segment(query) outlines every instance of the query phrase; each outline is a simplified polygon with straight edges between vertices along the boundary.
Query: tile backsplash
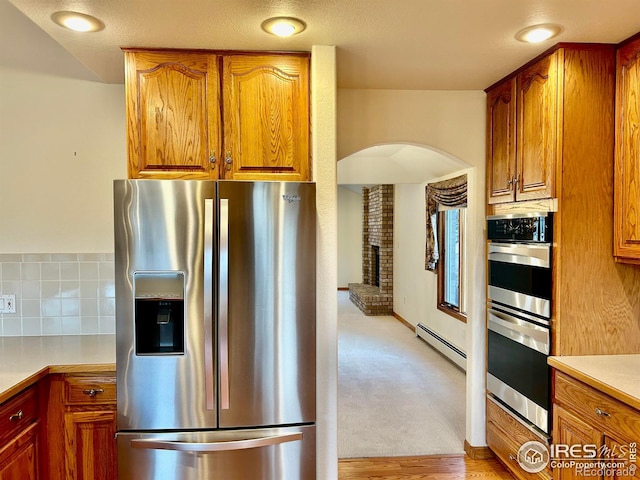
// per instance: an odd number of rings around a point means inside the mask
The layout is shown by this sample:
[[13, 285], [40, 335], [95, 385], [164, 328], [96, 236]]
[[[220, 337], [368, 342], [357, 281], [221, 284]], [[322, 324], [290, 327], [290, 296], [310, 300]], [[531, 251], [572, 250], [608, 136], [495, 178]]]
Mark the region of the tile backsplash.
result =
[[17, 312], [0, 314], [0, 336], [80, 335], [87, 334], [115, 334], [115, 309], [114, 254], [68, 253], [61, 254], [47, 253], [45, 254], [0, 254], [0, 294], [7, 295], [14, 294], [16, 298], [15, 305]]

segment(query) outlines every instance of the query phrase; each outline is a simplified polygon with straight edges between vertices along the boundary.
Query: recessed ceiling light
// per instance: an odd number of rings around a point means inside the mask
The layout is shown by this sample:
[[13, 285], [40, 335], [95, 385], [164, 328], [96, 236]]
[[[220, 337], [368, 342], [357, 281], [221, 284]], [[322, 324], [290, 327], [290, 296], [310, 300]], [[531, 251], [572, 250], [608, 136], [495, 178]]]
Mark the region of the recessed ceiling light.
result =
[[57, 24], [68, 29], [80, 32], [93, 32], [102, 30], [105, 26], [103, 22], [92, 16], [76, 12], [68, 11], [60, 11], [52, 14], [51, 19]]
[[516, 33], [515, 38], [520, 41], [531, 43], [539, 43], [554, 37], [558, 35], [563, 30], [562, 26], [555, 24], [539, 24], [541, 25], [536, 25], [525, 28]]
[[264, 21], [261, 26], [264, 31], [271, 34], [282, 37], [288, 37], [300, 33], [306, 29], [306, 24], [302, 20], [291, 17], [273, 17]]

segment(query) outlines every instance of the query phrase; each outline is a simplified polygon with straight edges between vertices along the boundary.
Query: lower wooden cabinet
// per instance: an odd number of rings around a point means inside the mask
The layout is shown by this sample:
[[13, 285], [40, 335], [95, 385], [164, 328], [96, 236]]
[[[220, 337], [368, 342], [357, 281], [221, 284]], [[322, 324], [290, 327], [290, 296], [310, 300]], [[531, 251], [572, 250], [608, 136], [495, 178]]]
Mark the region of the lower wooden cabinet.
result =
[[37, 387], [33, 386], [13, 397], [0, 405], [0, 480], [35, 480], [39, 478], [39, 436], [40, 427], [37, 397]]
[[114, 445], [116, 412], [108, 410], [106, 411], [77, 411], [66, 413], [64, 418], [65, 434], [65, 462], [66, 478], [74, 478], [78, 480], [113, 479], [117, 478], [117, 465], [116, 450]]
[[39, 478], [38, 455], [39, 423], [32, 424], [0, 449], [0, 480], [35, 480]]
[[[554, 440], [554, 444], [565, 445], [601, 445], [603, 436], [601, 432], [591, 426], [567, 410], [556, 404], [553, 409]], [[553, 474], [554, 480], [562, 480], [583, 479], [585, 476], [574, 468], [555, 468]]]
[[116, 427], [116, 417], [115, 372], [95, 374], [64, 374], [48, 375], [47, 435], [43, 458], [47, 466], [50, 480], [113, 480], [117, 478], [117, 457], [115, 437]]
[[[640, 445], [640, 411], [570, 376], [554, 369], [553, 376], [554, 391], [553, 416], [553, 442], [556, 449], [556, 467], [553, 471], [553, 478], [557, 480], [583, 479], [587, 477], [605, 480], [617, 479], [621, 480], [640, 479], [640, 464], [636, 451]], [[559, 454], [558, 445], [573, 448], [573, 452]], [[573, 461], [587, 466], [581, 469], [570, 463]], [[600, 467], [592, 465], [599, 461]]]
[[551, 480], [551, 474], [549, 466], [538, 473], [529, 473], [522, 468], [518, 461], [518, 456], [521, 446], [530, 441], [535, 441], [545, 445], [549, 443], [542, 437], [523, 425], [511, 415], [491, 397], [487, 396], [486, 406], [487, 430], [487, 444], [494, 453], [509, 470], [514, 477], [521, 480]]

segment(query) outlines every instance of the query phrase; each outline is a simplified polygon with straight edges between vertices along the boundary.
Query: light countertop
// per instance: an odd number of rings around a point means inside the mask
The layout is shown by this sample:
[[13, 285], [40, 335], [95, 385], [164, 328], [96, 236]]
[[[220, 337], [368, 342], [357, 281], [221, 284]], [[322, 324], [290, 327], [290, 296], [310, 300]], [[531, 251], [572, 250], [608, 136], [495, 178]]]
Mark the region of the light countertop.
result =
[[86, 335], [72, 336], [0, 337], [0, 403], [4, 401], [50, 373], [98, 372], [115, 371], [115, 335]]
[[627, 355], [598, 355], [576, 356], [555, 356], [549, 357], [548, 362], [551, 366], [635, 408], [640, 410], [640, 355], [635, 354]]

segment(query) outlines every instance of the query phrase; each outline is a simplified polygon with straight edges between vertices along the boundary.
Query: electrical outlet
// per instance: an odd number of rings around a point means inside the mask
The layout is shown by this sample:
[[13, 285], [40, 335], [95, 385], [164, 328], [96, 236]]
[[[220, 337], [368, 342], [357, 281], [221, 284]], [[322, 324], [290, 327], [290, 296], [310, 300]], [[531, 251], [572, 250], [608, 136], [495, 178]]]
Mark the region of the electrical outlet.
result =
[[15, 295], [11, 294], [12, 295], [0, 295], [0, 313], [16, 313], [15, 300]]

